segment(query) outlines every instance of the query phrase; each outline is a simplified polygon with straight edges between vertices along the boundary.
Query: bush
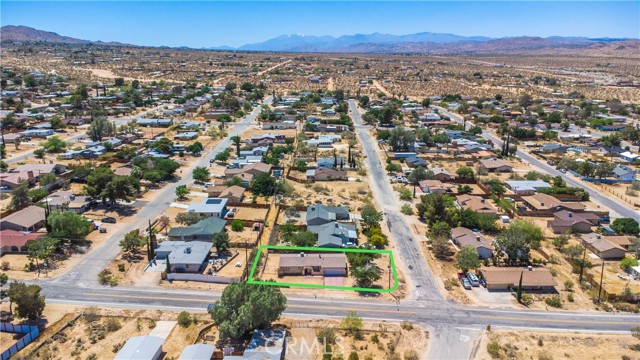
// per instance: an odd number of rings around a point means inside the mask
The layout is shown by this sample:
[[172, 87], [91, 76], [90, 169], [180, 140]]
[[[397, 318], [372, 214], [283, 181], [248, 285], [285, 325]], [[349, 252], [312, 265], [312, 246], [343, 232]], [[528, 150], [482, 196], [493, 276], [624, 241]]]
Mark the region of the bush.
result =
[[454, 278], [451, 278], [446, 280], [445, 279], [444, 286], [447, 291], [450, 291], [459, 286], [459, 284], [458, 280]]
[[89, 354], [86, 358], [86, 360], [95, 360], [97, 359], [97, 355], [98, 354], [93, 353]]
[[404, 360], [419, 360], [419, 357], [416, 351], [414, 350], [406, 350], [404, 354]]
[[231, 227], [232, 231], [239, 232], [243, 230], [244, 228], [244, 222], [236, 219], [231, 222]]
[[121, 263], [119, 264], [118, 265], [118, 269], [120, 272], [124, 272], [125, 270], [125, 264]]
[[401, 324], [401, 328], [406, 331], [410, 331], [414, 329], [414, 327], [412, 323], [408, 321], [403, 321]]
[[570, 302], [574, 302], [575, 300], [574, 301], [574, 297], [573, 293], [569, 293], [567, 296], [567, 300]]
[[178, 316], [177, 321], [180, 326], [184, 328], [186, 328], [190, 326], [192, 322], [192, 318], [190, 314], [186, 311], [182, 311]]
[[545, 303], [549, 306], [551, 306], [555, 308], [561, 308], [562, 306], [562, 301], [559, 295], [555, 295], [550, 297], [545, 298]]
[[631, 332], [632, 336], [636, 337], [636, 338], [640, 339], [640, 326], [637, 326], [633, 328], [632, 327]]
[[326, 327], [328, 328], [322, 328], [318, 329], [316, 334], [319, 341], [323, 344], [335, 344], [336, 336], [334, 328], [330, 328]]
[[521, 298], [521, 303], [526, 306], [528, 306], [532, 304], [534, 299], [532, 295], [523, 292]]
[[109, 332], [114, 332], [122, 328], [122, 326], [118, 319], [114, 318], [108, 318], [105, 323], [105, 329]]
[[487, 345], [487, 351], [490, 356], [494, 359], [496, 359], [500, 358], [500, 352], [501, 348], [499, 344], [497, 342], [493, 341]]
[[569, 280], [567, 280], [564, 282], [564, 286], [567, 291], [572, 291], [574, 286], [574, 285], [573, 281]]
[[630, 349], [636, 351], [640, 351], [640, 344], [634, 344], [629, 346]]
[[414, 213], [412, 206], [408, 204], [403, 204], [401, 208], [401, 213], [405, 215], [413, 215]]
[[349, 354], [348, 360], [359, 360], [359, 357], [357, 353], [353, 351]]
[[97, 315], [98, 308], [96, 307], [87, 307], [83, 312], [83, 317], [84, 321], [88, 323], [92, 323], [96, 321], [100, 318], [98, 314]]
[[118, 278], [113, 275], [109, 270], [105, 269], [98, 274], [98, 279], [100, 284], [102, 285], [117, 286], [119, 281], [118, 282]]

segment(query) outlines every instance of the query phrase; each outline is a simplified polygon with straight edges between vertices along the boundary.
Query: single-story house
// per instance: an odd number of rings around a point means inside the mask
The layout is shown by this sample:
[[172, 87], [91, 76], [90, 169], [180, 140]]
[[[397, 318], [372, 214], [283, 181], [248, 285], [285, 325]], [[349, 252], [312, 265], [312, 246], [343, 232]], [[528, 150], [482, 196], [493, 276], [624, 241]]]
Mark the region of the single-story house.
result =
[[179, 360], [208, 360], [212, 359], [216, 348], [212, 345], [206, 344], [193, 344], [195, 345], [190, 345], [184, 348], [178, 359]]
[[345, 253], [314, 253], [310, 254], [304, 253], [299, 254], [280, 254], [278, 272], [279, 276], [291, 275], [296, 276], [318, 275], [325, 276], [347, 276], [347, 259]]
[[174, 139], [179, 140], [185, 141], [190, 140], [196, 139], [198, 136], [199, 135], [198, 132], [192, 131], [188, 131], [186, 132], [182, 132], [175, 135], [174, 134]]
[[51, 173], [57, 175], [61, 174], [66, 171], [66, 166], [62, 164], [24, 164], [16, 167], [12, 172], [25, 172], [32, 171], [37, 180], [42, 175]]
[[626, 249], [619, 245], [614, 242], [608, 241], [607, 237], [603, 237], [598, 234], [593, 234], [596, 236], [582, 237], [582, 244], [588, 249], [596, 255], [602, 259], [607, 260], [620, 259], [624, 258], [626, 253]]
[[417, 167], [421, 167], [426, 168], [427, 166], [427, 162], [423, 159], [416, 156], [412, 157], [409, 157], [405, 159], [405, 163], [410, 167], [417, 168]]
[[212, 241], [214, 235], [218, 233], [223, 232], [227, 221], [218, 217], [208, 217], [194, 224], [183, 227], [173, 227], [169, 230], [168, 235], [169, 239], [173, 240], [190, 241], [194, 241], [198, 240], [203, 241]]
[[463, 195], [458, 195], [456, 198], [457, 205], [462, 208], [466, 208], [474, 211], [480, 213], [489, 214], [497, 216], [498, 210], [488, 200], [481, 197], [472, 195], [465, 194]]
[[46, 235], [46, 233], [26, 233], [13, 230], [9, 229], [0, 230], [0, 254], [13, 253], [27, 253], [27, 247], [26, 245], [28, 241], [35, 240]]
[[22, 141], [20, 140], [25, 136], [21, 133], [8, 133], [3, 135], [3, 139], [4, 143], [8, 144], [12, 144], [18, 142]]
[[88, 210], [91, 206], [90, 204], [91, 198], [87, 196], [79, 196], [74, 194], [70, 191], [56, 191], [45, 198], [45, 202], [53, 209], [65, 209], [76, 213], [81, 214]]
[[538, 193], [530, 196], [523, 196], [522, 200], [525, 207], [533, 211], [548, 212], [550, 215], [559, 210], [569, 210], [575, 212], [580, 212], [584, 211], [586, 207], [584, 204], [577, 202], [564, 202], [550, 195], [542, 193]]
[[538, 180], [506, 180], [505, 183], [507, 187], [516, 195], [531, 195], [537, 192], [541, 188], [550, 188], [551, 186], [550, 184], [544, 181]]
[[456, 227], [451, 230], [451, 239], [457, 246], [461, 248], [465, 246], [473, 246], [477, 251], [479, 259], [487, 259], [492, 257], [494, 248], [490, 242], [486, 240], [484, 236], [479, 233], [474, 232], [470, 229], [463, 227]]
[[224, 360], [283, 360], [285, 356], [287, 346], [286, 343], [286, 331], [282, 330], [274, 330], [267, 329], [263, 330], [255, 330], [249, 343], [241, 356], [235, 355], [224, 356]]
[[324, 167], [329, 168], [337, 168], [345, 165], [346, 163], [346, 158], [339, 156], [334, 157], [321, 158], [317, 159], [317, 167], [320, 168]]
[[164, 339], [157, 336], [148, 335], [144, 336], [140, 336], [129, 338], [122, 348], [118, 352], [114, 358], [114, 360], [159, 360], [163, 354], [162, 347]]
[[539, 147], [539, 151], [545, 153], [565, 154], [569, 147], [568, 146], [557, 143], [546, 143]]
[[420, 189], [425, 193], [446, 193], [451, 191], [450, 187], [446, 184], [441, 181], [437, 180], [424, 180], [419, 182]]
[[448, 170], [437, 167], [430, 169], [433, 172], [435, 180], [444, 181], [450, 180], [454, 178], [453, 177], [449, 172]]
[[348, 224], [337, 222], [332, 222], [321, 225], [308, 226], [307, 230], [318, 235], [317, 247], [337, 248], [355, 246], [357, 245], [357, 236], [356, 226], [352, 224]]
[[279, 129], [277, 130], [289, 129], [293, 129], [297, 128], [295, 122], [291, 121], [284, 121], [280, 122], [263, 122], [260, 127], [264, 130], [274, 130]]
[[251, 150], [241, 150], [240, 152], [240, 156], [244, 157], [245, 156], [262, 156], [266, 155], [269, 149], [267, 146], [258, 146], [260, 147], [256, 147]]
[[613, 175], [617, 180], [624, 181], [634, 181], [636, 178], [636, 172], [632, 169], [626, 166], [618, 165], [613, 171]]
[[627, 251], [630, 251], [633, 244], [631, 240], [632, 236], [619, 236], [613, 235], [607, 236], [596, 233], [590, 233], [581, 235], [581, 239], [588, 242], [594, 239], [598, 239], [602, 238], [609, 242], [617, 245], [623, 248]]
[[557, 283], [548, 269], [542, 268], [529, 269], [525, 268], [501, 267], [482, 267], [479, 270], [480, 277], [484, 279], [488, 290], [501, 290], [516, 289], [519, 285], [520, 277], [522, 274], [522, 289], [527, 290], [542, 290], [553, 291]]
[[34, 183], [37, 181], [32, 171], [24, 171], [22, 172], [16, 172], [0, 173], [0, 184], [8, 188], [8, 190], [12, 190], [25, 182]]
[[31, 130], [26, 130], [20, 133], [24, 136], [27, 137], [34, 137], [45, 138], [54, 134], [54, 130], [52, 129], [29, 129]]
[[480, 162], [480, 167], [484, 169], [489, 172], [512, 172], [512, 166], [507, 162], [501, 159], [495, 158], [491, 158], [489, 159], [482, 159], [478, 162]]
[[638, 154], [631, 153], [630, 151], [626, 151], [622, 153], [621, 152], [620, 157], [621, 159], [628, 162], [633, 162], [638, 159], [640, 159], [640, 155]]
[[599, 216], [589, 212], [574, 213], [574, 212], [564, 210], [554, 213], [554, 220], [548, 222], [548, 225], [555, 234], [563, 234], [575, 231], [582, 233], [587, 233], [591, 232], [591, 228], [599, 224], [600, 218]]
[[136, 122], [139, 126], [152, 127], [168, 127], [174, 124], [172, 119], [153, 118], [149, 119], [142, 118], [138, 118], [137, 120], [136, 118]]
[[312, 181], [329, 181], [340, 180], [344, 181], [348, 180], [347, 172], [342, 170], [336, 170], [332, 168], [325, 167], [321, 167], [317, 169], [310, 169], [306, 171], [306, 176], [307, 180]]
[[346, 221], [350, 220], [349, 209], [344, 206], [331, 207], [320, 204], [314, 204], [307, 207], [306, 220], [308, 226], [318, 225], [322, 225], [330, 222], [342, 220], [342, 221]]
[[45, 208], [33, 205], [11, 214], [1, 219], [0, 220], [0, 230], [9, 229], [17, 231], [37, 231], [45, 225]]
[[227, 211], [226, 208], [229, 199], [223, 198], [208, 198], [200, 203], [192, 204], [187, 208], [187, 212], [194, 212], [204, 216], [214, 216], [218, 217], [223, 218]]
[[233, 185], [221, 191], [218, 197], [220, 198], [224, 198], [228, 199], [230, 205], [233, 206], [238, 204], [242, 202], [244, 197], [245, 188], [237, 185]]
[[155, 250], [157, 259], [165, 260], [168, 259], [172, 272], [187, 272], [196, 273], [201, 271], [206, 265], [206, 261], [212, 246], [212, 242], [196, 241], [162, 241]]

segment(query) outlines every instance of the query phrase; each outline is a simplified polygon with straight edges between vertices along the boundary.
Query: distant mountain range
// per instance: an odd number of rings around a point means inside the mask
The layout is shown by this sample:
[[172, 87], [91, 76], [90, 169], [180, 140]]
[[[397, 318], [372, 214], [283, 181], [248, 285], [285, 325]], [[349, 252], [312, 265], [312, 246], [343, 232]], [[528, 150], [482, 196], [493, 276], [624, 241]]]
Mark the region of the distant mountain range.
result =
[[[409, 35], [396, 35], [376, 33], [368, 34], [342, 35], [338, 37], [326, 36], [284, 35], [258, 43], [248, 44], [235, 48], [224, 46], [205, 48], [212, 50], [266, 51], [289, 52], [321, 52], [344, 53], [417, 53], [440, 54], [473, 54], [506, 53], [538, 51], [549, 51], [553, 52], [577, 49], [585, 49], [594, 51], [605, 50], [616, 53], [632, 53], [640, 47], [640, 40], [634, 39], [571, 37], [554, 36], [545, 38], [537, 37], [516, 37], [494, 38], [478, 36], [463, 36], [451, 34], [423, 32]], [[42, 42], [80, 44], [126, 45], [121, 43], [82, 40], [24, 26], [7, 25], [0, 28], [0, 39], [3, 43], [10, 42]]]
[[9, 42], [44, 42], [55, 43], [78, 44], [91, 44], [116, 45], [128, 45], [117, 42], [108, 42], [84, 40], [57, 34], [58, 33], [40, 30], [25, 26], [6, 25], [0, 28], [0, 42], [4, 43]]

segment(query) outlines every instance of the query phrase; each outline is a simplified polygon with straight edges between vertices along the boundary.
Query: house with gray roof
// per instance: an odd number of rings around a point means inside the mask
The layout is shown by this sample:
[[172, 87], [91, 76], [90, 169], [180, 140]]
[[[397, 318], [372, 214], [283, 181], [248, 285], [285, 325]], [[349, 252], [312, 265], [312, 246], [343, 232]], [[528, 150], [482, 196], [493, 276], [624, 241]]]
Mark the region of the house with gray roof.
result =
[[203, 202], [189, 205], [186, 212], [194, 212], [204, 216], [213, 216], [223, 218], [226, 212], [226, 207], [229, 199], [223, 198], [206, 198]]
[[613, 175], [617, 180], [624, 181], [634, 181], [636, 178], [636, 172], [632, 169], [626, 166], [618, 165], [613, 171]]
[[346, 221], [350, 219], [349, 213], [349, 209], [344, 206], [333, 207], [327, 206], [320, 204], [314, 204], [307, 207], [306, 221], [308, 226], [321, 225], [339, 220]]
[[193, 344], [195, 345], [190, 345], [185, 348], [179, 356], [178, 360], [208, 360], [212, 359], [215, 351], [215, 347], [211, 345], [205, 344]]
[[322, 225], [307, 226], [307, 231], [317, 234], [318, 238], [317, 247], [335, 248], [348, 247], [357, 245], [357, 236], [356, 225], [337, 222], [330, 222]]
[[156, 253], [156, 258], [162, 260], [169, 260], [170, 267], [171, 272], [188, 272], [195, 273], [200, 272], [205, 265], [212, 246], [212, 242], [194, 241], [164, 241], [155, 249]]
[[227, 221], [218, 217], [209, 217], [189, 226], [181, 227], [173, 227], [168, 231], [168, 236], [171, 240], [192, 241], [212, 241], [214, 235], [218, 233], [223, 232]]
[[144, 336], [140, 336], [129, 338], [122, 348], [118, 352], [114, 358], [114, 360], [157, 360], [161, 358], [163, 352], [162, 349], [162, 345], [164, 341], [161, 337], [149, 335]]
[[508, 188], [512, 190], [514, 194], [519, 195], [531, 195], [537, 192], [541, 188], [550, 188], [551, 186], [550, 184], [544, 181], [538, 180], [508, 180], [504, 182]]
[[243, 355], [239, 356], [237, 355], [225, 356], [224, 360], [281, 360], [285, 358], [286, 348], [286, 332], [282, 330], [274, 330], [266, 329], [264, 330], [255, 330], [249, 343], [245, 349]]

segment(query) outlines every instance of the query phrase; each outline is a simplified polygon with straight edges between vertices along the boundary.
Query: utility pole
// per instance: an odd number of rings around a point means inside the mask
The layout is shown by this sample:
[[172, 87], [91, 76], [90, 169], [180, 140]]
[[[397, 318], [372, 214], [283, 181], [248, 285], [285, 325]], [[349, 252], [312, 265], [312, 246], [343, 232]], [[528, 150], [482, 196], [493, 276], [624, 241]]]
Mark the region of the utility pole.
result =
[[580, 268], [579, 285], [582, 284], [583, 275], [584, 267], [586, 256], [586, 247], [583, 247], [583, 257]]
[[601, 258], [602, 261], [601, 276], [599, 288], [598, 299], [598, 303], [602, 302], [601, 301], [602, 286], [603, 280], [604, 268], [605, 262], [603, 258]]

